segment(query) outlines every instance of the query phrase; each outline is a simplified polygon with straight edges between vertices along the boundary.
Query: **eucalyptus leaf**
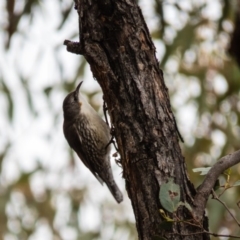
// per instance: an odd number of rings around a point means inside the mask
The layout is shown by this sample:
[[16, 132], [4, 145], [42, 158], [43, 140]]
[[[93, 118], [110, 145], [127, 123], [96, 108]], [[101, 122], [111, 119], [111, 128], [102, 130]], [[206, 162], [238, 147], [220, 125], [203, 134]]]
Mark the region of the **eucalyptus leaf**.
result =
[[209, 171], [211, 168], [212, 167], [206, 167], [204, 168], [196, 168], [192, 169], [194, 173], [195, 172], [201, 172], [200, 175], [206, 175]]
[[180, 186], [174, 183], [172, 178], [170, 179], [169, 179], [168, 183], [165, 183], [161, 185], [160, 191], [159, 195], [160, 201], [164, 209], [170, 212], [172, 212], [176, 211], [177, 208], [180, 201]]
[[233, 187], [240, 186], [240, 180], [237, 181], [232, 185]]

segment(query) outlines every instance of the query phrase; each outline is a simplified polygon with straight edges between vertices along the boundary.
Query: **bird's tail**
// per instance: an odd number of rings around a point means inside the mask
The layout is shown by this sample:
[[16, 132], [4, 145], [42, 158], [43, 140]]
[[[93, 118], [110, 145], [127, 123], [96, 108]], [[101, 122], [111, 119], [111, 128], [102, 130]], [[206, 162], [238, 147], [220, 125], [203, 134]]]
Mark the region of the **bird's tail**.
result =
[[110, 191], [117, 202], [119, 203], [123, 201], [123, 195], [119, 188], [118, 187], [114, 180], [110, 182], [106, 182], [107, 185]]
[[107, 155], [108, 159], [107, 158], [103, 161], [102, 162], [102, 167], [101, 171], [98, 171], [98, 177], [100, 177], [103, 182], [108, 186], [108, 188], [117, 202], [119, 203], [123, 201], [123, 195], [116, 183], [114, 179], [112, 170], [111, 168], [109, 156], [108, 157]]
[[114, 179], [111, 171], [107, 172], [109, 173], [108, 175], [104, 174], [106, 175], [100, 177], [99, 175], [94, 173], [94, 175], [102, 185], [104, 182], [108, 187], [108, 188], [117, 202], [119, 203], [123, 201], [123, 195], [116, 183]]

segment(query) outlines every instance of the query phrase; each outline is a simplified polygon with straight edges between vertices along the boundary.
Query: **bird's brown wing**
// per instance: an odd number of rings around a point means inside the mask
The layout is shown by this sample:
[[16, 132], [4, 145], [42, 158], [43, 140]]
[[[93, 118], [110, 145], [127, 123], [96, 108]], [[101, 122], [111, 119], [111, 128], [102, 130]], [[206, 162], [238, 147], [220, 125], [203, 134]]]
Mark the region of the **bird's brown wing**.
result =
[[74, 142], [72, 146], [71, 146], [78, 155], [81, 160], [84, 164], [92, 173], [98, 180], [101, 184], [103, 184], [103, 180], [102, 179], [98, 174], [98, 168], [101, 167], [99, 160], [100, 161], [101, 161], [97, 155], [96, 151], [94, 151], [96, 143], [92, 142], [91, 139], [95, 139], [93, 137], [88, 134], [95, 134], [91, 131], [87, 132], [87, 130], [84, 130], [85, 134], [82, 133], [79, 125], [77, 124], [73, 124], [74, 131], [72, 131], [76, 134]]

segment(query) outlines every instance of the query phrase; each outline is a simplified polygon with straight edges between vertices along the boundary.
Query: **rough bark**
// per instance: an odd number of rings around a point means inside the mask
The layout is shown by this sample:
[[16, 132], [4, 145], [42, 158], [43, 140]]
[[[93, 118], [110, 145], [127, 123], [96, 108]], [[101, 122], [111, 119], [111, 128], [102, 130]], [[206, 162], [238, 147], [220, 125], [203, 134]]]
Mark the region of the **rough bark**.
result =
[[[115, 135], [119, 150], [123, 172], [123, 176], [126, 181], [126, 188], [133, 207], [139, 239], [149, 240], [156, 236], [163, 236], [169, 239], [209, 239], [208, 235], [202, 234], [190, 235], [201, 230], [197, 227], [183, 223], [175, 223], [169, 231], [159, 226], [164, 220], [159, 211], [161, 207], [158, 195], [161, 183], [165, 183], [171, 177], [180, 186], [182, 202], [188, 202], [192, 207], [195, 193], [195, 189], [189, 180], [186, 172], [185, 163], [179, 144], [179, 135], [174, 116], [171, 109], [168, 92], [164, 82], [163, 74], [159, 67], [159, 64], [155, 56], [155, 49], [141, 12], [135, 1], [125, 0], [76, 0], [76, 8], [79, 14], [80, 36], [80, 43], [78, 47], [76, 43], [69, 44], [65, 42], [69, 50], [77, 48], [76, 53], [83, 54], [89, 63], [94, 76], [102, 88], [105, 100], [107, 104], [111, 122], [115, 130]], [[190, 219], [193, 215], [184, 207], [180, 207], [175, 216], [168, 215], [175, 219]], [[202, 216], [204, 225], [207, 230], [207, 219]]]

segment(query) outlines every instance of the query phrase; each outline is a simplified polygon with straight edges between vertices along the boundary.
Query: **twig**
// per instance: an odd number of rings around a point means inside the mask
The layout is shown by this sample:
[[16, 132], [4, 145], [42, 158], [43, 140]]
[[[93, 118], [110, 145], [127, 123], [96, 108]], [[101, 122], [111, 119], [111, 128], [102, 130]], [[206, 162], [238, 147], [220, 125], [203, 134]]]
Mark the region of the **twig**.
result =
[[[188, 224], [192, 226], [200, 228], [202, 231], [191, 233], [186, 234], [176, 233], [168, 233], [171, 235], [175, 235], [186, 236], [202, 234], [207, 234], [217, 237], [222, 237], [235, 238], [240, 239], [240, 236], [228, 235], [213, 233], [210, 232], [204, 229], [202, 226], [194, 224], [190, 222], [186, 221], [180, 221], [186, 224]], [[239, 222], [237, 220], [232, 214], [227, 207], [224, 202], [223, 202], [219, 199], [218, 199], [226, 208], [229, 212], [232, 217], [234, 218], [238, 225], [239, 225]], [[216, 194], [215, 193], [214, 191], [215, 196], [218, 198]]]
[[224, 193], [224, 192], [230, 188], [232, 187], [224, 187], [224, 189], [218, 196], [219, 199]]
[[194, 199], [194, 204], [195, 206], [193, 210], [193, 218], [200, 222], [201, 221], [203, 217], [206, 204], [213, 187], [216, 181], [222, 172], [223, 172], [227, 169], [235, 165], [240, 162], [240, 149], [232, 154], [230, 154], [222, 158], [215, 164], [212, 167], [206, 176], [202, 184], [198, 187], [197, 192]]
[[214, 190], [212, 190], [213, 199], [214, 199], [221, 203], [225, 208], [228, 212], [238, 225], [239, 227], [240, 225], [240, 223], [239, 222], [231, 212], [225, 203], [221, 200], [219, 198], [216, 194]]
[[194, 223], [192, 223], [189, 221], [194, 220], [196, 223], [196, 220], [195, 219], [183, 220], [179, 219], [174, 213], [174, 216], [177, 220], [177, 222], [182, 222], [188, 224], [192, 226], [197, 227], [203, 230], [205, 229], [198, 223], [196, 224]]

